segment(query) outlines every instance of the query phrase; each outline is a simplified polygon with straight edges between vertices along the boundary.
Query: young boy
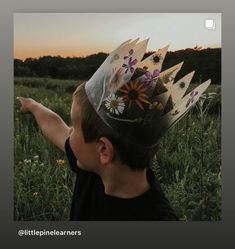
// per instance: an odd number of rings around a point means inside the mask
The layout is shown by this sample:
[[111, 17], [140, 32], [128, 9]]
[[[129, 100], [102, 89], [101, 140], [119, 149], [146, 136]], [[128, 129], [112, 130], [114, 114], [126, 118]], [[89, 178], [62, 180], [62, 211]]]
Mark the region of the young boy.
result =
[[199, 98], [210, 83], [203, 83], [187, 96], [183, 97], [193, 74], [188, 75], [178, 83], [173, 83], [176, 74], [182, 64], [174, 67], [160, 74], [161, 67], [167, 48], [161, 50], [141, 62], [147, 45], [147, 40], [138, 43], [136, 39], [132, 42], [128, 41], [122, 44], [108, 56], [105, 61], [88, 82], [82, 84], [74, 91], [71, 112], [72, 128], [68, 127], [58, 115], [32, 99], [19, 97], [22, 113], [31, 112], [34, 116], [45, 137], [66, 153], [71, 169], [77, 174], [70, 216], [70, 220], [179, 220], [162, 191], [154, 176], [151, 166], [152, 160], [155, 153], [160, 136], [182, 116]]

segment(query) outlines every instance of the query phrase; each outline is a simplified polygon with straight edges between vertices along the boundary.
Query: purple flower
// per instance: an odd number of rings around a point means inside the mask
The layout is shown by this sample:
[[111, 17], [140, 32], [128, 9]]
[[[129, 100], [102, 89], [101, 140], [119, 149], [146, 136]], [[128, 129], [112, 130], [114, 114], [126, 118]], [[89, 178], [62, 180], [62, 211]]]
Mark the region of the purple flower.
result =
[[154, 71], [152, 75], [148, 70], [142, 77], [141, 76], [140, 83], [141, 83], [145, 84], [148, 88], [151, 84], [154, 78], [160, 75], [160, 71], [157, 69], [155, 70]]
[[132, 48], [129, 52], [129, 55], [125, 56], [124, 55], [124, 60], [125, 60], [131, 56], [133, 54], [134, 50]]
[[131, 73], [133, 73], [135, 69], [134, 68], [133, 66], [137, 63], [137, 59], [132, 60], [132, 57], [130, 57], [128, 63], [129, 64], [125, 64], [125, 63], [121, 66], [127, 69], [126, 70], [125, 73], [129, 72], [128, 71], [129, 69]]
[[190, 94], [190, 98], [188, 100], [186, 104], [186, 107], [188, 107], [190, 103], [193, 103], [194, 102], [194, 98], [198, 93], [198, 91], [194, 92], [193, 90]]

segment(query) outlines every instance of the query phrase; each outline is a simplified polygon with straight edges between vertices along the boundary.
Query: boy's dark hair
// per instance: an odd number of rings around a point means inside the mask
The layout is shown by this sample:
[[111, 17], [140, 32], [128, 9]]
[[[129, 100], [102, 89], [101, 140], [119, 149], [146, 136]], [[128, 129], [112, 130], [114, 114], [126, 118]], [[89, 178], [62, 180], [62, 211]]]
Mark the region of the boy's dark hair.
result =
[[151, 166], [153, 158], [157, 150], [157, 146], [148, 148], [135, 144], [121, 136], [105, 123], [98, 115], [89, 101], [85, 91], [85, 82], [78, 87], [74, 93], [75, 100], [78, 105], [82, 106], [80, 116], [81, 114], [81, 126], [85, 142], [88, 143], [94, 141], [98, 141], [100, 137], [105, 137], [109, 139], [118, 153], [114, 158], [119, 160], [124, 164], [128, 165], [132, 170], [142, 170]]

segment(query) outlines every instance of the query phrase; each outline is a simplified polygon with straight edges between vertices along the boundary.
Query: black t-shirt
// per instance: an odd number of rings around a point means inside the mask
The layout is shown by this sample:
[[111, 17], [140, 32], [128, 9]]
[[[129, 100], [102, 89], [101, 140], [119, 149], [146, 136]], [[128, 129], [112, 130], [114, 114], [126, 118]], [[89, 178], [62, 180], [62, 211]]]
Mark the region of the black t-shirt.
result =
[[165, 197], [161, 189], [159, 184], [156, 183], [153, 172], [150, 168], [147, 172], [147, 178], [151, 186], [151, 188], [141, 195], [133, 198], [121, 198], [112, 196], [105, 194], [102, 179], [97, 174], [86, 171], [77, 166], [77, 160], [73, 153], [69, 143], [69, 137], [65, 143], [66, 154], [71, 168], [77, 175], [73, 196], [72, 205], [70, 215], [70, 220], [84, 220], [88, 221], [103, 220], [118, 221], [143, 220], [179, 220], [170, 205], [168, 200]]

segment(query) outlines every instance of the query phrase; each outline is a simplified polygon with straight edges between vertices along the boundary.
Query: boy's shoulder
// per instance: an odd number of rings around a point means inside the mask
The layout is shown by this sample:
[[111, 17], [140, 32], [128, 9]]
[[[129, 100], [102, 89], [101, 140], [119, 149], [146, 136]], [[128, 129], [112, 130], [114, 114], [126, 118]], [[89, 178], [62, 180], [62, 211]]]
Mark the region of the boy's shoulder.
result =
[[150, 190], [146, 192], [146, 198], [144, 203], [142, 204], [146, 207], [142, 208], [147, 212], [148, 212], [148, 216], [151, 217], [152, 215], [152, 220], [178, 220], [178, 218], [170, 204], [169, 200], [166, 197], [162, 189], [160, 184], [157, 180], [152, 169], [150, 167], [147, 171], [147, 178], [151, 186]]
[[147, 169], [147, 178], [150, 184], [151, 188], [141, 195], [134, 198], [127, 199], [110, 196], [105, 194], [103, 184], [101, 178], [94, 173], [80, 169], [77, 165], [77, 160], [73, 153], [69, 144], [69, 139], [67, 139], [65, 145], [66, 152], [70, 167], [77, 175], [77, 177], [74, 189], [72, 206], [70, 216], [70, 220], [178, 220], [178, 219], [163, 192], [160, 185], [156, 180], [152, 169]]

